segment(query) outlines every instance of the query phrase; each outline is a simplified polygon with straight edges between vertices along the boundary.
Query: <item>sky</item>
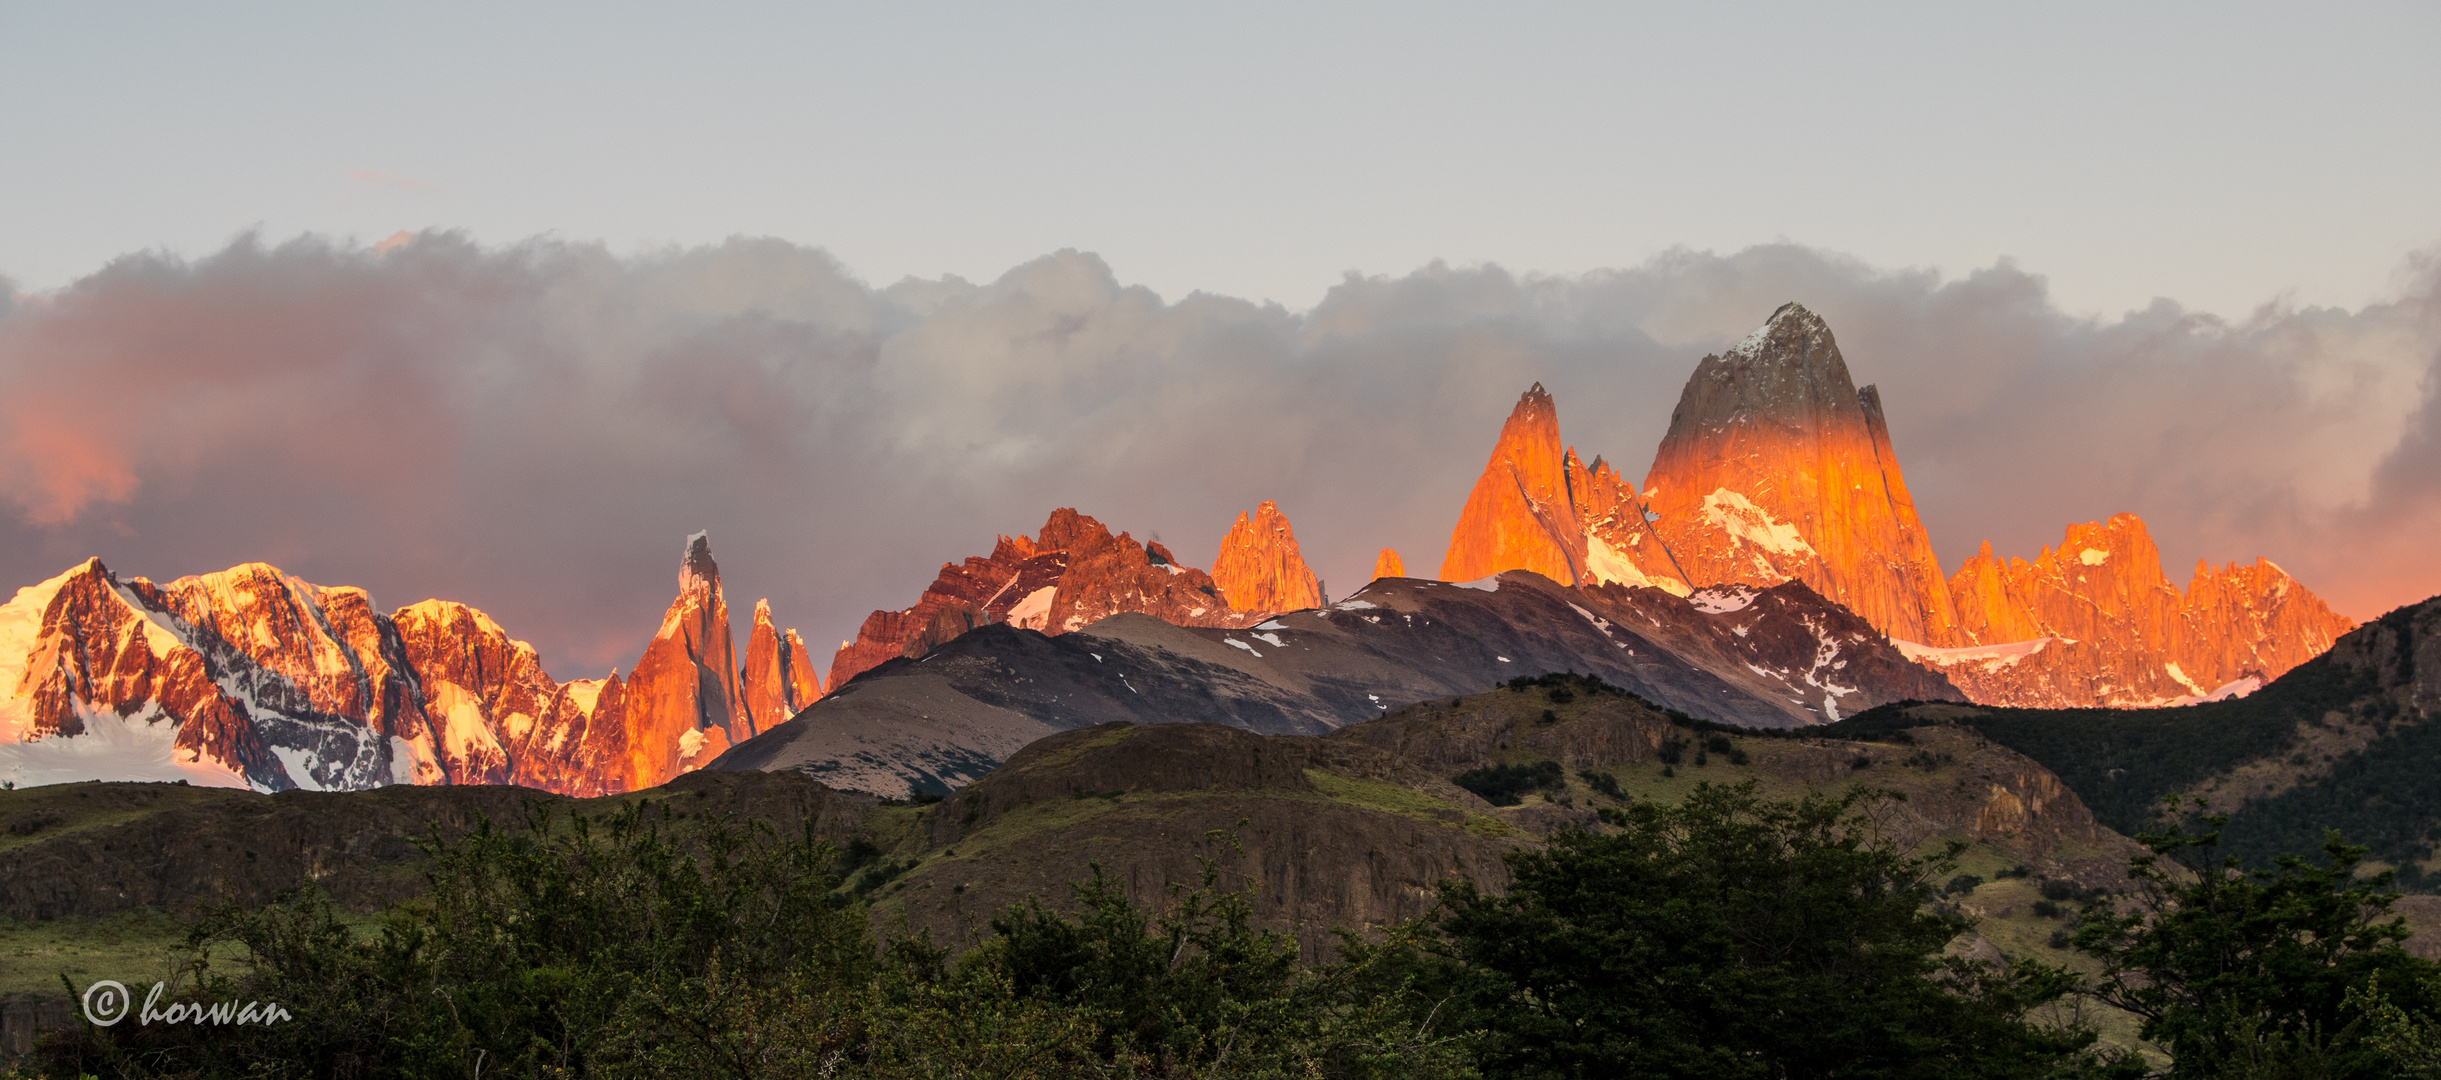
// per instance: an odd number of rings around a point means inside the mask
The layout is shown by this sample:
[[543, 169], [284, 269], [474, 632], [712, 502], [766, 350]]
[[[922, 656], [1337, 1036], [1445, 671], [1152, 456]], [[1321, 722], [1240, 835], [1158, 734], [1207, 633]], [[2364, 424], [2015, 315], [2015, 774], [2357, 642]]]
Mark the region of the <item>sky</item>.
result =
[[1236, 513], [1277, 498], [1335, 594], [1362, 580], [1382, 545], [1429, 569], [1511, 403], [1534, 380], [1553, 390], [1567, 440], [1640, 480], [1688, 370], [1792, 299], [1828, 318], [1860, 382], [1880, 382], [1901, 461], [1947, 568], [1983, 542], [2028, 558], [2070, 523], [2140, 513], [2181, 584], [2195, 561], [2271, 557], [2357, 619], [2441, 591], [2426, 539], [2441, 522], [2441, 137], [2441, 7], [2397, 5], [1367, 5], [368, 6], [0, 5], [0, 584], [32, 584], [96, 553], [122, 573], [165, 579], [260, 558], [319, 583], [363, 585], [391, 607], [438, 594], [484, 607], [568, 679], [631, 663], [670, 598], [683, 537], [708, 527], [740, 616], [758, 595], [817, 644], [849, 635], [866, 610], [908, 604], [936, 569], [1071, 504], [1204, 566]]

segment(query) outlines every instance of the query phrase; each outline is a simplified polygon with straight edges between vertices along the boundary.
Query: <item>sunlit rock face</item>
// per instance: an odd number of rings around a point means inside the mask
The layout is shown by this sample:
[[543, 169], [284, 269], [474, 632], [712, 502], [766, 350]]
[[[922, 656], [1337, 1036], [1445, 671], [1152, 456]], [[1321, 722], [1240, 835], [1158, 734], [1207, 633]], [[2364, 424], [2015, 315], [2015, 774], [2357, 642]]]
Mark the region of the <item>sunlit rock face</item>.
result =
[[[1703, 359], [1689, 379], [1643, 487], [1654, 530], [1685, 573], [1704, 585], [1732, 582], [1762, 585], [1797, 578], [1898, 639], [1944, 643], [1954, 637], [1956, 618], [1943, 576], [1890, 449], [1877, 392], [1856, 389], [1828, 325], [1804, 307], [1790, 303], [1735, 348]], [[1647, 572], [1654, 570], [1650, 554], [1638, 547]]]
[[1374, 580], [1407, 576], [1403, 562], [1397, 551], [1390, 548], [1383, 548], [1378, 555], [1372, 576]]
[[1458, 519], [1441, 578], [1459, 582], [1523, 568], [1572, 584], [1652, 585], [1685, 595], [1693, 587], [1798, 581], [1856, 614], [1981, 703], [2031, 706], [2160, 705], [2244, 693], [2324, 650], [2351, 625], [2271, 563], [2202, 567], [2183, 593], [2163, 576], [2157, 551], [2133, 514], [2071, 529], [2067, 543], [2032, 562], [1997, 560], [1987, 547], [1952, 576], [1944, 577], [1895, 457], [1877, 388], [1855, 386], [1828, 324], [1801, 306], [1789, 303], [1734, 348], [1703, 359], [1690, 377], [1640, 493], [1597, 458], [1590, 467], [1561, 442], [1555, 403], [1538, 383], [1518, 401]]
[[1159, 542], [1139, 543], [1124, 531], [1114, 536], [1102, 523], [1071, 508], [1055, 509], [1035, 538], [1000, 536], [991, 554], [944, 565], [932, 585], [907, 609], [871, 612], [853, 641], [844, 642], [834, 657], [826, 686], [835, 692], [855, 676], [897, 656], [917, 657], [979, 626], [1002, 623], [1049, 634], [1066, 633], [1117, 613], [1144, 613], [1178, 625], [1234, 627], [1259, 622], [1266, 612], [1233, 610], [1209, 574], [1183, 565]]
[[813, 671], [802, 641], [793, 629], [781, 633], [772, 621], [768, 600], [758, 600], [740, 680], [746, 710], [758, 733], [786, 720], [821, 696], [820, 676]]
[[2267, 559], [2217, 568], [2201, 563], [2183, 592], [2162, 572], [2158, 552], [2140, 519], [2122, 513], [2105, 522], [2070, 525], [2060, 546], [2046, 549], [2033, 561], [1995, 558], [1988, 543], [1951, 578], [1950, 587], [1960, 616], [1962, 648], [1915, 651], [1977, 700], [2029, 706], [2161, 706], [2247, 693], [2330, 647], [2352, 625]]
[[1318, 581], [1301, 556], [1289, 522], [1273, 501], [1266, 500], [1250, 515], [1242, 513], [1222, 541], [1211, 571], [1212, 579], [1232, 608], [1244, 611], [1292, 611], [1320, 606], [1322, 600]]
[[181, 779], [270, 790], [364, 788], [393, 783], [510, 783], [577, 795], [612, 793], [657, 784], [759, 730], [744, 710], [730, 669], [727, 623], [707, 540], [696, 537], [683, 559], [679, 597], [635, 676], [558, 683], [545, 673], [535, 650], [465, 603], [428, 599], [384, 616], [362, 589], [318, 586], [258, 562], [158, 585], [140, 577], [122, 581], [96, 559], [19, 593], [0, 608], [0, 779], [27, 784], [83, 779]]
[[1453, 532], [1439, 577], [1446, 581], [1471, 581], [1513, 569], [1527, 569], [1569, 585], [1615, 584], [1660, 587], [1683, 596], [1691, 590], [1683, 576], [1670, 572], [1649, 573], [1642, 561], [1649, 534], [1632, 485], [1599, 457], [1588, 467], [1573, 448], [1562, 449], [1555, 402], [1538, 382], [1521, 397], [1502, 429], [1486, 467], [1469, 496]]
[[1570, 495], [1554, 401], [1538, 382], [1521, 397], [1501, 431], [1485, 469], [1469, 495], [1451, 536], [1439, 577], [1445, 581], [1472, 581], [1513, 569], [1529, 570], [1561, 583], [1578, 584], [1585, 580], [1581, 512]]
[[732, 647], [728, 612], [707, 537], [700, 533], [690, 538], [681, 566], [678, 592], [652, 642], [648, 645], [627, 680], [625, 702], [629, 741], [624, 777], [630, 788], [651, 786], [688, 768], [696, 767], [756, 733], [755, 720], [745, 706]]

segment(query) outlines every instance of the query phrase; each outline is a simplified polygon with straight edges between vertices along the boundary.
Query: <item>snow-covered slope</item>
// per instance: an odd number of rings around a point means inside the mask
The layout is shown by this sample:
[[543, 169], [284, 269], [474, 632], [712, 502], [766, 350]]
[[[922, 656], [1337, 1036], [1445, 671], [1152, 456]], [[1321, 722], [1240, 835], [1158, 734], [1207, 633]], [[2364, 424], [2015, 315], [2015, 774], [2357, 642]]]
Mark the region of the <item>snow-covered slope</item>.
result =
[[511, 783], [583, 796], [654, 785], [783, 717], [819, 686], [792, 630], [786, 640], [788, 684], [759, 718], [749, 712], [731, 665], [726, 614], [706, 539], [690, 537], [678, 596], [638, 674], [560, 684], [543, 671], [535, 650], [465, 604], [431, 599], [382, 615], [362, 589], [318, 586], [258, 562], [158, 585], [141, 577], [122, 580], [96, 558], [18, 593], [0, 608], [0, 781], [20, 786], [86, 780], [175, 780], [276, 790], [353, 790], [390, 784]]

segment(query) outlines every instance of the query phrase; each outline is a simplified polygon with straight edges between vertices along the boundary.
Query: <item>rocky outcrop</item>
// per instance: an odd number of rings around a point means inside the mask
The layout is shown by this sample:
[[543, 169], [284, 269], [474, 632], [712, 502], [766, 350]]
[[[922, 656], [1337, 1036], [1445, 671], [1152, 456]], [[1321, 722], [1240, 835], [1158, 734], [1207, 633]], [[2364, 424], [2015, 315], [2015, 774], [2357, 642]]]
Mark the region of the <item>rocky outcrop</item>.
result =
[[772, 622], [768, 600], [757, 600], [745, 662], [739, 676], [745, 708], [758, 732], [784, 722], [821, 695], [819, 676], [812, 669], [802, 642], [794, 629], [781, 633]]
[[1643, 487], [1653, 528], [1683, 570], [1701, 584], [1739, 583], [1765, 585], [1796, 578], [1898, 639], [1949, 642], [1957, 621], [1943, 577], [1890, 447], [1877, 391], [1855, 387], [1828, 325], [1801, 306], [1789, 303], [1736, 347], [1703, 359], [1688, 381]]
[[2061, 544], [2030, 561], [1996, 559], [1987, 542], [1949, 582], [1960, 619], [1959, 647], [1940, 649], [1908, 647], [1920, 661], [1940, 667], [1978, 703], [2027, 707], [2148, 706], [2181, 704], [2250, 692], [2327, 649], [2353, 625], [2265, 559], [2250, 566], [2200, 564], [2187, 589], [2178, 589], [2161, 570], [2159, 554], [2140, 519], [2122, 513], [2105, 522], [2070, 526]]
[[1051, 634], [1065, 633], [1114, 614], [1139, 611], [1179, 625], [1236, 626], [1260, 621], [1264, 613], [1233, 610], [1209, 574], [1183, 565], [1160, 542], [1138, 543], [1123, 531], [1114, 537], [1103, 524], [1068, 507], [1055, 510], [1035, 538], [1000, 536], [992, 554], [944, 565], [935, 580], [910, 608], [870, 613], [853, 641], [844, 643], [834, 656], [826, 686], [834, 692], [861, 673], [899, 656], [917, 657], [980, 626], [1001, 623]]
[[1580, 512], [1570, 497], [1555, 404], [1539, 382], [1523, 394], [1502, 428], [1485, 469], [1469, 495], [1452, 534], [1439, 575], [1443, 581], [1472, 581], [1512, 569], [1529, 571], [1568, 585], [1583, 581], [1584, 548]]
[[[545, 673], [534, 649], [467, 604], [430, 599], [383, 616], [362, 589], [318, 586], [257, 562], [157, 585], [141, 577], [122, 581], [96, 559], [19, 593], [0, 609], [0, 778], [27, 785], [85, 779], [179, 779], [268, 790], [349, 790], [392, 784], [514, 784], [576, 795], [614, 793], [660, 782], [762, 729], [743, 705], [730, 655], [726, 612], [707, 541], [697, 536], [683, 561], [680, 594], [635, 674], [560, 684]], [[795, 665], [782, 671], [786, 702], [810, 701], [820, 687], [793, 633], [785, 642]]]
[[1389, 548], [1383, 548], [1378, 555], [1372, 576], [1374, 580], [1407, 576], [1403, 562], [1396, 550]]
[[1569, 585], [1616, 583], [1631, 586], [1655, 586], [1684, 595], [1691, 590], [1684, 575], [1671, 571], [1648, 571], [1647, 563], [1667, 565], [1646, 542], [1650, 533], [1634, 489], [1602, 458], [1587, 467], [1573, 448], [1562, 449], [1554, 401], [1538, 382], [1519, 398], [1456, 524], [1439, 576], [1446, 581], [1472, 581], [1509, 570], [1528, 570]]
[[690, 536], [679, 573], [679, 590], [658, 631], [635, 666], [624, 688], [629, 755], [618, 765], [627, 789], [650, 787], [709, 760], [756, 733], [754, 719], [745, 706], [732, 647], [728, 613], [706, 533]]
[[1288, 520], [1273, 501], [1264, 500], [1250, 516], [1242, 513], [1222, 541], [1210, 575], [1231, 608], [1243, 611], [1280, 612], [1319, 607], [1322, 601], [1318, 580], [1302, 558]]

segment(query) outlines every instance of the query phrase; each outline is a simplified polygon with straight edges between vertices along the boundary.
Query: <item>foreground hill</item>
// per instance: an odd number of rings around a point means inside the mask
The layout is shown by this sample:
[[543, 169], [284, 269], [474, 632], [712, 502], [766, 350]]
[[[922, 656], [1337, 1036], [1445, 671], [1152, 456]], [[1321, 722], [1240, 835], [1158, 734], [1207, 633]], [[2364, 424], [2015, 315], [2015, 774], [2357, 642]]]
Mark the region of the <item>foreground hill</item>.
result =
[[2338, 829], [2400, 871], [2402, 885], [2421, 890], [2434, 884], [2435, 850], [2441, 830], [2441, 725], [2432, 721], [2441, 704], [2441, 597], [2396, 610], [2343, 636], [2332, 648], [2247, 697], [2162, 710], [2010, 709], [1914, 703], [1876, 708], [1842, 723], [1839, 730], [1869, 737], [1928, 724], [1947, 724], [1978, 733], [2042, 763], [2078, 792], [2103, 823], [2122, 832], [2142, 831], [2158, 821], [2162, 797], [2179, 792], [2234, 816], [2224, 838], [2230, 850], [2251, 860], [2318, 849], [2325, 829]]
[[963, 633], [917, 658], [895, 658], [859, 676], [790, 721], [712, 761], [712, 769], [795, 770], [835, 786], [900, 797], [917, 790], [945, 793], [973, 782], [1024, 746], [1055, 732], [1114, 722], [1210, 722], [1267, 734], [1320, 734], [1425, 700], [1482, 691], [1521, 674], [1568, 670], [1591, 674], [1689, 716], [1757, 729], [1825, 723], [1876, 704], [1910, 698], [1958, 698], [1941, 677], [1913, 664], [1861, 620], [1795, 581], [1767, 589], [1734, 586], [1681, 597], [1656, 588], [1564, 587], [1536, 573], [1518, 571], [1458, 585], [1404, 578], [1378, 580], [1336, 605], [1277, 616], [1244, 629], [1178, 626], [1144, 615], [1119, 615], [1055, 637], [999, 622]]
[[[1773, 798], [1864, 783], [1906, 792], [1907, 801], [1885, 806], [1882, 823], [1909, 844], [1954, 837], [1974, 843], [1966, 870], [1995, 883], [2007, 867], [2096, 886], [2113, 883], [2129, 849], [2044, 769], [1968, 730], [1925, 730], [1913, 745], [1726, 733], [1585, 679], [1554, 677], [1485, 693], [1430, 701], [1324, 736], [1264, 736], [1217, 724], [1107, 724], [1055, 734], [1022, 749], [1002, 768], [945, 801], [915, 807], [832, 790], [794, 773], [700, 772], [653, 791], [581, 800], [509, 788], [450, 787], [269, 795], [158, 784], [83, 784], [0, 792], [0, 917], [69, 925], [118, 912], [188, 912], [225, 900], [257, 904], [309, 876], [360, 912], [418, 889], [416, 840], [430, 827], [454, 835], [483, 817], [514, 827], [531, 801], [592, 814], [638, 799], [660, 800], [685, 822], [736, 814], [792, 833], [807, 823], [849, 853], [859, 871], [848, 888], [873, 900], [877, 925], [907, 924], [966, 941], [1001, 907], [1031, 894], [1056, 902], [1097, 861], [1148, 902], [1198, 872], [1197, 856], [1220, 857], [1233, 880], [1258, 879], [1257, 910], [1265, 925], [1296, 931], [1308, 951], [1326, 949], [1331, 927], [1371, 928], [1428, 911], [1437, 882], [1455, 876], [1495, 890], [1506, 880], [1501, 855], [1560, 829], [1591, 826], [1595, 807], [1637, 796], [1674, 802], [1698, 782], [1756, 781]], [[1234, 831], [1244, 856], [1208, 834]], [[1503, 788], [1485, 775], [1529, 778]]]

